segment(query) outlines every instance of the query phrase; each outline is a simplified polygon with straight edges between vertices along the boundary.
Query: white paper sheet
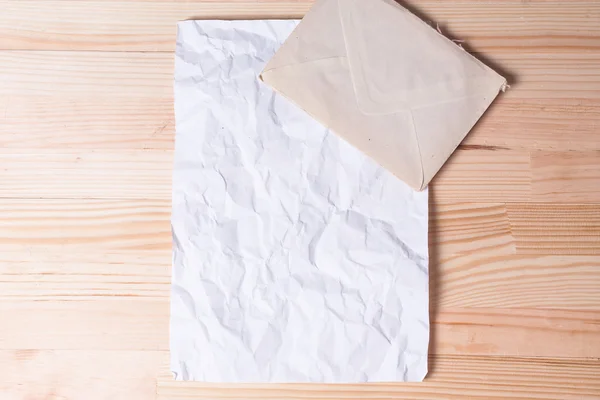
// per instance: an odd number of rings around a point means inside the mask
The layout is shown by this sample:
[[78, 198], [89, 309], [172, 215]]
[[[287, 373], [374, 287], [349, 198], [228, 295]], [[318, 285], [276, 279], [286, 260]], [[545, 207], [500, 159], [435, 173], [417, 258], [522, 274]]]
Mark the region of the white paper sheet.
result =
[[176, 145], [174, 170], [172, 219], [174, 258], [171, 317], [171, 367], [177, 379], [216, 382], [324, 382], [419, 381], [426, 375], [429, 332], [428, 299], [427, 192], [416, 192], [263, 84], [256, 77], [298, 22], [289, 20], [249, 21], [187, 21], [178, 24], [175, 73]]

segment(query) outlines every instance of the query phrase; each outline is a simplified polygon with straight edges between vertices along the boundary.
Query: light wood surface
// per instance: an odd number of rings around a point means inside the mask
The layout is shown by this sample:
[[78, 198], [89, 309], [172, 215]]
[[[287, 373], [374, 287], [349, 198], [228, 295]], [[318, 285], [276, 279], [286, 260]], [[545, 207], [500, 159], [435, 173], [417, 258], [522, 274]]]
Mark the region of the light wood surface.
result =
[[122, 0], [0, 0], [0, 399], [18, 400], [261, 398], [274, 399], [437, 398], [600, 399], [600, 2], [593, 0], [560, 1], [540, 0], [468, 1], [414, 0], [403, 3], [452, 37], [466, 40], [465, 46], [508, 77], [512, 87], [496, 101], [432, 184], [430, 207], [431, 330], [430, 373], [424, 384], [334, 385], [214, 385], [173, 381], [168, 371], [168, 335], [171, 241], [169, 221], [174, 130], [172, 84], [175, 21], [196, 18], [300, 18], [311, 6], [311, 1]]

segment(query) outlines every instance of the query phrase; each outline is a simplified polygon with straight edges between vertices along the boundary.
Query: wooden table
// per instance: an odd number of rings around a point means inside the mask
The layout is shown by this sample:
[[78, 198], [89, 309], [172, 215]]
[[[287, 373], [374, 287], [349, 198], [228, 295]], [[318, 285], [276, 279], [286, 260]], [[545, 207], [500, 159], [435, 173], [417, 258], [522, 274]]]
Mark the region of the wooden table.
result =
[[431, 357], [429, 378], [425, 384], [231, 386], [173, 382], [168, 371], [168, 333], [171, 235], [169, 222], [174, 131], [172, 85], [175, 21], [192, 18], [239, 17], [301, 17], [311, 5], [307, 0], [240, 2], [153, 0], [0, 0], [0, 399], [110, 399], [283, 398], [410, 398], [600, 398], [600, 2], [591, 0], [555, 2], [546, 0], [472, 1], [416, 0], [408, 4], [425, 18], [438, 22], [444, 33], [466, 40], [466, 47], [508, 76], [512, 86], [492, 107], [431, 185]]

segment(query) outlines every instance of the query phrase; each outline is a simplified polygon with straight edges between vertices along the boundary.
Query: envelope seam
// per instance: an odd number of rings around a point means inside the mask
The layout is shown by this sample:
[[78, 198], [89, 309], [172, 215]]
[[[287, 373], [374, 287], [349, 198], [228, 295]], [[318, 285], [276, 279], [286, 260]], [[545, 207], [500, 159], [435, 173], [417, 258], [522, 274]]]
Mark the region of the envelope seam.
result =
[[419, 142], [416, 126], [412, 109], [409, 109], [409, 113], [414, 136], [417, 148], [419, 161], [421, 170], [421, 181], [419, 185], [420, 190], [422, 190], [424, 185], [425, 178], [424, 174], [424, 170], [422, 154]]

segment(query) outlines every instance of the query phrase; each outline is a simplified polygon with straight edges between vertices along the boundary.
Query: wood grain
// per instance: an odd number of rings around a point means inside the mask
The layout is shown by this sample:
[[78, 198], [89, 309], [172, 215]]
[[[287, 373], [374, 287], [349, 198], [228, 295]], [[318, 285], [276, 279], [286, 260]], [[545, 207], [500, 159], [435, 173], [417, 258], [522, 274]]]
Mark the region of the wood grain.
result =
[[0, 15], [0, 35], [5, 37], [1, 49], [48, 50], [115, 50], [138, 51], [174, 51], [175, 45], [176, 21], [190, 19], [218, 19], [301, 18], [310, 7], [311, 3], [304, 1], [271, 2], [250, 2], [244, 1], [230, 2], [178, 1], [144, 2], [88, 1], [84, 3], [76, 1], [19, 1], [1, 0], [0, 7], [7, 8], [9, 12]]
[[600, 65], [600, 51], [569, 53], [563, 54], [540, 52], [530, 54], [508, 53], [493, 53], [481, 58], [506, 76], [513, 90], [506, 91], [506, 96], [512, 99], [560, 99], [569, 100], [575, 98], [596, 100], [600, 98], [600, 75], [597, 70]]
[[478, 251], [454, 256], [442, 260], [432, 259], [430, 265], [431, 287], [430, 287], [432, 307], [478, 307], [501, 308], [537, 308], [583, 310], [600, 310], [600, 258], [593, 256], [547, 256], [499, 255], [492, 252]]
[[109, 149], [130, 150], [169, 150], [173, 149], [175, 135], [172, 97], [131, 98], [89, 97], [82, 95], [69, 98], [49, 96], [6, 96], [0, 97], [0, 135], [0, 147], [4, 153], [19, 153], [26, 149], [30, 151], [35, 149], [74, 150], [105, 150]]
[[0, 197], [15, 198], [118, 198], [123, 199], [132, 198], [171, 199], [172, 161], [172, 152], [164, 151], [146, 151], [98, 152], [90, 150], [85, 152], [25, 151], [18, 153], [0, 154], [0, 180], [4, 183], [0, 187]]
[[600, 190], [600, 151], [590, 152], [585, 151], [562, 153], [540, 151], [532, 153], [532, 198], [539, 202], [598, 202]]
[[434, 203], [430, 208], [429, 244], [432, 252], [437, 257], [444, 259], [456, 254], [469, 253], [480, 251], [488, 254], [515, 254], [516, 250], [507, 215], [505, 204], [497, 204], [455, 203], [439, 205]]
[[600, 384], [597, 377], [600, 373], [600, 364], [594, 361], [559, 360], [551, 359], [468, 357], [461, 356], [433, 356], [430, 361], [430, 372], [424, 383], [410, 384], [391, 383], [350, 385], [305, 385], [299, 384], [277, 385], [231, 385], [205, 384], [194, 382], [175, 382], [166, 370], [159, 376], [157, 390], [159, 400], [220, 399], [332, 399], [447, 399], [461, 400], [466, 398], [483, 400], [504, 398], [519, 399], [597, 399], [600, 392]]
[[46, 251], [50, 249], [55, 251], [72, 252], [88, 252], [93, 249], [98, 253], [110, 251], [131, 250], [140, 252], [156, 250], [163, 250], [165, 254], [171, 253], [170, 200], [92, 200], [80, 201], [65, 199], [1, 199], [0, 209], [5, 211], [0, 218], [2, 225], [0, 229], [0, 250]]
[[[6, 11], [0, 17], [0, 35], [3, 39], [0, 49], [40, 50], [45, 49], [149, 51], [173, 51], [175, 25], [178, 20], [218, 18], [301, 18], [311, 5], [313, 1], [258, 1], [254, 2], [196, 1], [177, 2], [173, 1], [99, 1], [33, 0], [19, 1], [1, 0], [0, 7]], [[567, 3], [554, 1], [454, 2], [450, 4], [440, 0], [413, 0], [402, 2], [429, 22], [439, 24], [445, 33], [467, 41], [469, 47], [481, 51], [537, 52], [541, 50], [557, 52], [577, 52], [581, 50], [600, 49], [600, 5], [591, 1], [571, 1]]]
[[440, 308], [432, 317], [432, 335], [430, 347], [431, 354], [457, 354], [528, 357], [575, 357], [593, 359], [600, 355], [600, 311], [569, 311], [517, 308], [513, 309], [491, 308]]
[[599, 99], [580, 98], [574, 97], [569, 99], [563, 98], [519, 99], [511, 97], [513, 91], [498, 97], [462, 143], [467, 146], [485, 146], [508, 149], [529, 150], [574, 151], [585, 149], [590, 150], [600, 150], [600, 143], [597, 139], [598, 126], [597, 122], [600, 118], [600, 103]]
[[174, 56], [170, 53], [141, 52], [133, 53], [109, 52], [35, 51], [0, 51], [0, 95], [17, 96], [70, 96], [74, 95], [86, 97], [94, 96], [119, 97], [167, 97], [172, 95]]
[[0, 314], [7, 323], [0, 324], [0, 349], [10, 349], [115, 350], [168, 350], [169, 320], [169, 303], [167, 297], [154, 298], [131, 293], [120, 296], [108, 296], [102, 295], [93, 300], [81, 300], [71, 301], [48, 299], [25, 300], [16, 295], [12, 300], [3, 299], [0, 303]]
[[37, 246], [31, 246], [27, 251], [3, 252], [0, 256], [0, 300], [5, 301], [50, 301], [65, 302], [92, 301], [104, 298], [110, 300], [153, 300], [167, 302], [170, 294], [171, 251], [149, 251], [145, 250], [109, 252], [105, 249], [91, 246], [75, 251], [59, 247], [51, 249], [41, 249]]
[[81, 351], [23, 349], [25, 350], [0, 350], [0, 365], [13, 367], [3, 370], [3, 377], [0, 381], [0, 390], [3, 400], [66, 399], [79, 399], [84, 393], [86, 399], [93, 400], [118, 399], [145, 400], [154, 398], [156, 391], [155, 377], [157, 370], [167, 363], [167, 353], [155, 351], [99, 351], [89, 350]]
[[526, 201], [530, 198], [531, 186], [530, 153], [523, 152], [500, 150], [492, 148], [463, 148], [453, 154], [433, 180], [430, 186], [431, 198], [434, 203], [455, 202], [493, 202]]
[[596, 255], [600, 254], [600, 210], [596, 205], [538, 204], [511, 204], [507, 206], [510, 223], [516, 242], [516, 246], [518, 254], [563, 254]]

